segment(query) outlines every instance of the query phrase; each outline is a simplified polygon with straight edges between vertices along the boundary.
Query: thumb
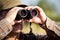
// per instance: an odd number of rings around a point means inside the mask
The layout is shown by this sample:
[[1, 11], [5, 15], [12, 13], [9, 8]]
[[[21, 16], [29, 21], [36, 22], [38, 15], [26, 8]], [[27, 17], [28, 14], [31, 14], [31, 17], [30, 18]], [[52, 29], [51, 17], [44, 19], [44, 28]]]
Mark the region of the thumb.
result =
[[11, 9], [7, 14], [5, 18], [5, 19], [11, 23], [12, 22], [13, 22], [16, 16], [18, 11], [21, 9], [24, 9], [20, 7], [15, 7]]
[[33, 22], [32, 18], [31, 20], [30, 18], [29, 22]]

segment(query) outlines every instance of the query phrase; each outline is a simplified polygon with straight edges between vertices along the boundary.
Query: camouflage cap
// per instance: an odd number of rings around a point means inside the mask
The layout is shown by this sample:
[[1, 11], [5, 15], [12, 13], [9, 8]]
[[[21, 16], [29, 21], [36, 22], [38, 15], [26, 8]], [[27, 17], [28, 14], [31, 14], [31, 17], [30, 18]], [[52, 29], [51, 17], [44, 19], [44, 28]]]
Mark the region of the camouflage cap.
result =
[[21, 5], [20, 0], [0, 0], [0, 10], [3, 9], [8, 9], [17, 5], [20, 5], [20, 3]]

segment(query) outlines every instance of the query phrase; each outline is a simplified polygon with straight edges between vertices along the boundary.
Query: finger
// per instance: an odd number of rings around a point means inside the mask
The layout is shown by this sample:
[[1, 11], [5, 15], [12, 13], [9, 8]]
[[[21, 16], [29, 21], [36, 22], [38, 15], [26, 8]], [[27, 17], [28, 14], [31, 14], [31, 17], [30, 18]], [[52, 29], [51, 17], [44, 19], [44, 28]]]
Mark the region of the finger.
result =
[[28, 6], [30, 7], [25, 7], [26, 10], [30, 10], [33, 9], [33, 6]]
[[29, 7], [25, 7], [25, 10], [30, 10], [30, 8]]
[[29, 22], [33, 22], [33, 19], [30, 19]]
[[14, 20], [11, 24], [12, 25], [16, 24], [15, 23]]
[[35, 8], [40, 12], [40, 16], [45, 16], [45, 14], [43, 10], [41, 10], [43, 9], [37, 6], [33, 7]]
[[15, 7], [11, 9], [7, 14], [5, 18], [7, 21], [11, 23], [12, 22], [13, 22], [16, 16], [18, 11], [21, 9], [24, 9], [20, 7]]
[[9, 18], [13, 17], [14, 20], [16, 16], [18, 11], [21, 9], [24, 9], [19, 7], [15, 7], [13, 8], [7, 13], [6, 18], [7, 18], [11, 17]]
[[29, 20], [25, 20], [23, 21], [29, 22]]
[[30, 6], [29, 5], [28, 10], [31, 10], [32, 8], [32, 6]]
[[42, 22], [44, 22], [46, 20], [46, 16], [43, 10], [41, 10], [43, 9], [37, 6], [33, 7], [36, 8], [38, 12], [38, 16], [39, 16]]
[[42, 23], [40, 18], [36, 17], [33, 17], [33, 22], [38, 23], [42, 24], [40, 23]]
[[10, 12], [14, 12], [13, 13], [15, 16], [17, 14], [19, 10], [24, 9], [20, 7], [14, 7], [13, 10], [12, 8]]
[[29, 8], [27, 7], [23, 8], [26, 10]]
[[33, 20], [31, 19], [27, 20], [25, 20], [23, 21], [29, 22], [33, 22]]
[[19, 23], [23, 21], [24, 20], [20, 20], [18, 21], [14, 21], [15, 23]]

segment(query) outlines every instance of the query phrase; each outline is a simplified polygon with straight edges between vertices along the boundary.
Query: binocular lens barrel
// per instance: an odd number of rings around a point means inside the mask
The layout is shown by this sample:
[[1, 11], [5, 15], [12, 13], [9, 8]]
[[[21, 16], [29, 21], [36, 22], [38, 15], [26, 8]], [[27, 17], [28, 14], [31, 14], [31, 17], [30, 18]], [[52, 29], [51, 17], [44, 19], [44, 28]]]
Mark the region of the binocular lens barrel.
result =
[[37, 12], [34, 8], [32, 11], [31, 9], [28, 13], [28, 10], [21, 10], [19, 11], [19, 15], [24, 18], [24, 17], [28, 17], [26, 16], [30, 13], [32, 17], [37, 16]]
[[31, 15], [32, 17], [37, 16], [37, 10], [33, 9], [32, 11], [31, 9]]
[[30, 10], [26, 10], [22, 9], [23, 10], [19, 10], [17, 15], [16, 20], [23, 19], [27, 19], [28, 20], [35, 16], [37, 16], [37, 10], [35, 9]]
[[24, 18], [28, 15], [27, 11], [25, 10], [19, 10], [19, 12], [18, 12], [21, 17]]

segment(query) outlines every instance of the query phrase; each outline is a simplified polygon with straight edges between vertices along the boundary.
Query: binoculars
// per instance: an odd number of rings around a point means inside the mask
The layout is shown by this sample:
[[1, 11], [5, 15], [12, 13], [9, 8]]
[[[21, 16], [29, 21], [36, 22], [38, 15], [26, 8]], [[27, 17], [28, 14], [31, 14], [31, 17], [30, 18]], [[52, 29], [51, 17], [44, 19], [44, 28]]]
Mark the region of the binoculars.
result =
[[33, 18], [33, 17], [38, 15], [37, 12], [37, 10], [35, 9], [27, 10], [21, 9], [23, 10], [19, 10], [17, 16], [16, 15], [16, 20], [25, 19], [29, 20], [29, 19]]

